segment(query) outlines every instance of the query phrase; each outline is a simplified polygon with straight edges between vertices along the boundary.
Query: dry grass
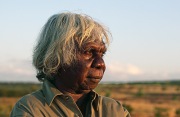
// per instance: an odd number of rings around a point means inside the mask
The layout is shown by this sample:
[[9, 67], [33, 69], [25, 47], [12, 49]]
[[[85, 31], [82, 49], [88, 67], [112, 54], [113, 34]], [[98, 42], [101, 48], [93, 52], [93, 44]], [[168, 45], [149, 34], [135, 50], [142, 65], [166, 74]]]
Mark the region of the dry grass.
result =
[[[180, 117], [180, 87], [179, 85], [165, 84], [167, 85], [157, 84], [129, 84], [121, 84], [117, 85], [107, 84], [100, 84], [96, 89], [96, 90], [99, 94], [114, 98], [114, 99], [119, 100], [123, 103], [125, 107], [129, 110], [132, 116], [133, 117]], [[16, 101], [20, 98], [17, 97], [0, 97], [0, 117], [8, 117], [11, 110]]]
[[[180, 117], [180, 114], [177, 114], [178, 112], [180, 113], [180, 86], [178, 85], [167, 85], [153, 84], [149, 85], [145, 84], [139, 84], [135, 85], [129, 84], [123, 84], [125, 85], [120, 85], [108, 86], [108, 87], [100, 85], [97, 89], [101, 95], [105, 95], [108, 93], [109, 96], [117, 100], [120, 100], [126, 107], [127, 105], [129, 109], [130, 107], [132, 117]], [[110, 95], [109, 93], [110, 91]]]
[[19, 98], [15, 97], [0, 97], [0, 117], [9, 117], [9, 115], [14, 105], [17, 101]]

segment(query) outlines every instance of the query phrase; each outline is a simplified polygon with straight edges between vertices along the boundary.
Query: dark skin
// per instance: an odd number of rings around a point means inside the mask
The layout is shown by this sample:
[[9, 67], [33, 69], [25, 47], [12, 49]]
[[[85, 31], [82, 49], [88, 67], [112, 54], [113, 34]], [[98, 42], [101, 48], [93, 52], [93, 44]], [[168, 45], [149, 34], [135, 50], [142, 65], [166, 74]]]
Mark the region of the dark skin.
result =
[[84, 116], [85, 112], [85, 107], [88, 97], [88, 93], [96, 87], [102, 78], [105, 70], [106, 68], [103, 58], [104, 53], [106, 52], [106, 48], [104, 43], [102, 42], [90, 42], [83, 46], [83, 48], [79, 50], [79, 51], [77, 54], [77, 59], [76, 63], [70, 66], [64, 66], [59, 70], [59, 74], [55, 79], [55, 86], [63, 93], [70, 95], [74, 100]]

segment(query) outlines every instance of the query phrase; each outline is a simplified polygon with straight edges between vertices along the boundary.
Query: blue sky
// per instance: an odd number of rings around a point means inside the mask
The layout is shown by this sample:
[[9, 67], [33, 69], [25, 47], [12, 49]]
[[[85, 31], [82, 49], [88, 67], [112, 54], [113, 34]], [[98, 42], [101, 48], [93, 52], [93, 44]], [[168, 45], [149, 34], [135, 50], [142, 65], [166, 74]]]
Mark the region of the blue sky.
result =
[[70, 11], [78, 13], [84, 13], [91, 16], [97, 21], [108, 27], [113, 37], [112, 42], [105, 58], [107, 69], [103, 81], [119, 81], [123, 82], [130, 81], [159, 80], [180, 79], [180, 6], [180, 0], [136, 0], [123, 0], [105, 1], [101, 0], [95, 1], [96, 0], [86, 1], [82, 0], [74, 1], [50, 0], [52, 1], [44, 0], [33, 0], [29, 1], [19, 0], [13, 1], [7, 0], [5, 1], [1, 1], [0, 8], [1, 19], [0, 20], [0, 58], [0, 81], [38, 81], [35, 77], [35, 70], [31, 64], [32, 56], [32, 51], [39, 33], [42, 27], [49, 17], [53, 14], [66, 11]]

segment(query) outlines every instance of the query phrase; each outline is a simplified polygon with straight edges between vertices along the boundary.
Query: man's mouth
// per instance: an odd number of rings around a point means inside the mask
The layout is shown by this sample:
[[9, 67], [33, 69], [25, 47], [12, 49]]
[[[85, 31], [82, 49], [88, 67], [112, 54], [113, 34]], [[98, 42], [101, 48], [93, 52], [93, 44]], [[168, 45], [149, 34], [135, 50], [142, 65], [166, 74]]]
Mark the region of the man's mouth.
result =
[[95, 71], [96, 70], [89, 72], [89, 75], [87, 77], [88, 80], [92, 82], [97, 82], [95, 83], [100, 82], [101, 78], [102, 79], [104, 71], [103, 73], [103, 70], [99, 70]]
[[102, 76], [90, 76], [92, 77], [87, 77], [88, 80], [95, 83], [100, 82], [100, 81], [102, 78]]

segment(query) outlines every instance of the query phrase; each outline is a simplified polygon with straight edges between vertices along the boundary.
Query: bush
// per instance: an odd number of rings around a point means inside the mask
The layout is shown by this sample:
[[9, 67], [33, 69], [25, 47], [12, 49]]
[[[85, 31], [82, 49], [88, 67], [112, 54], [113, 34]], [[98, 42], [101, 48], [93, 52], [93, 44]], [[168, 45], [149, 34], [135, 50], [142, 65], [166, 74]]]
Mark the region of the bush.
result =
[[144, 95], [142, 89], [143, 88], [139, 88], [136, 94], [135, 93], [136, 97], [142, 97]]
[[179, 107], [176, 111], [176, 116], [179, 117], [180, 117], [180, 109]]
[[29, 93], [31, 93], [36, 90], [40, 89], [41, 85], [39, 84], [33, 84], [19, 83], [15, 84], [17, 83], [11, 83], [13, 84], [7, 83], [3, 83], [5, 84], [0, 84], [0, 90], [1, 94], [0, 92], [0, 97], [20, 97], [25, 95]]
[[106, 97], [110, 97], [111, 95], [111, 94], [110, 90], [106, 90], [105, 95]]
[[156, 107], [155, 110], [155, 117], [169, 117], [168, 109], [164, 108], [162, 108]]
[[133, 110], [133, 109], [130, 105], [124, 104], [123, 103], [123, 107], [125, 107], [128, 111], [130, 114]]

